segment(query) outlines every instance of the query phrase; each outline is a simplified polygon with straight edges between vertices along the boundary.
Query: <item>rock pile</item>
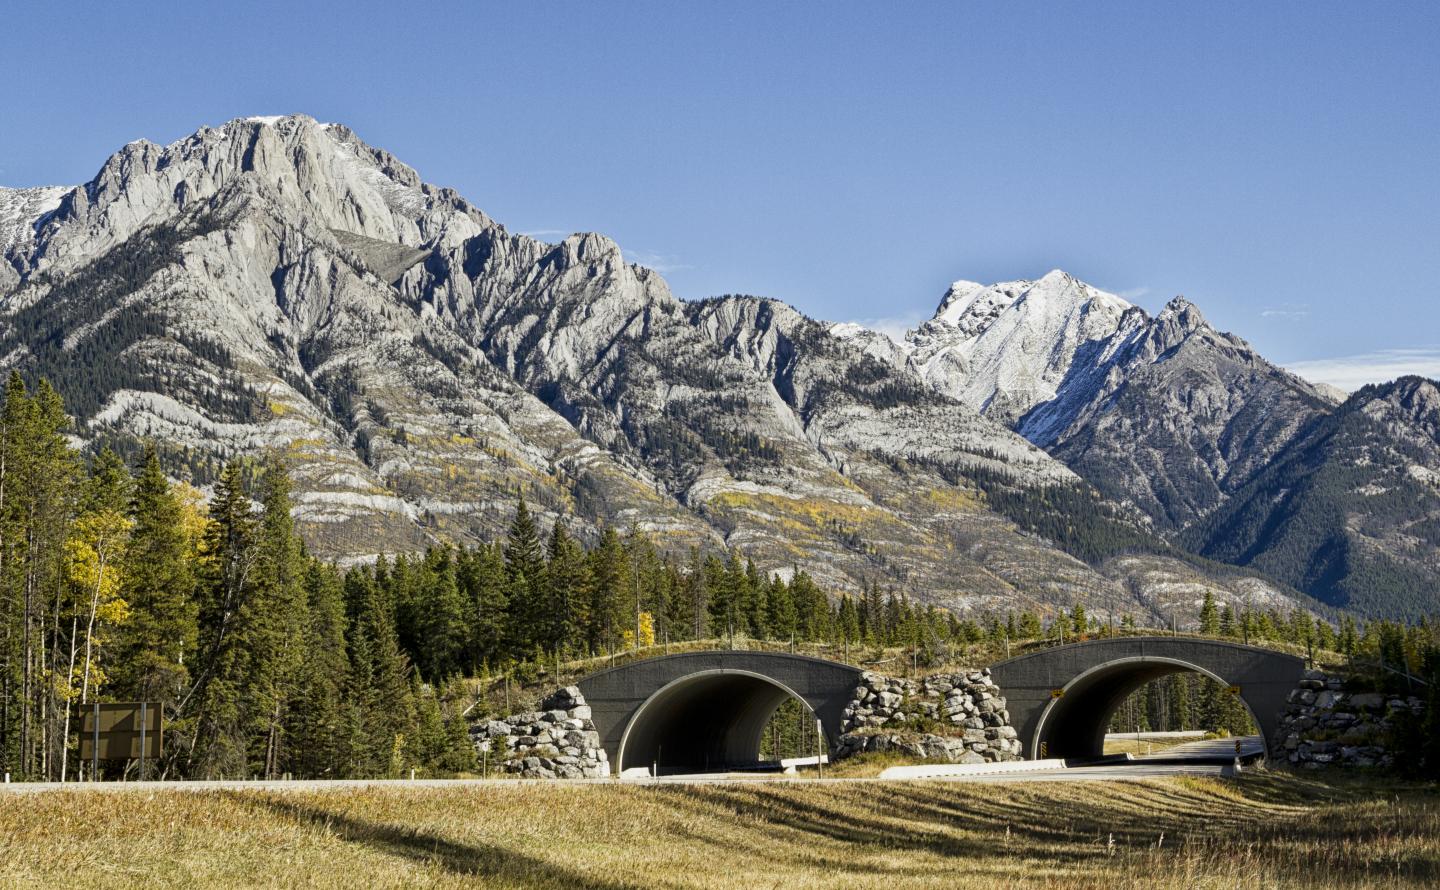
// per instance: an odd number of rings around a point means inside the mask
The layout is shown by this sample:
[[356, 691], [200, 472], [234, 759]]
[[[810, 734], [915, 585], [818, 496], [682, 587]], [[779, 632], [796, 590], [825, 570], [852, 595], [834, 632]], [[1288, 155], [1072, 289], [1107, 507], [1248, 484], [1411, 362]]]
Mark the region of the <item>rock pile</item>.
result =
[[1317, 671], [1308, 671], [1290, 696], [1288, 709], [1281, 720], [1276, 748], [1284, 753], [1289, 763], [1305, 768], [1320, 768], [1331, 765], [1363, 766], [1390, 766], [1395, 755], [1388, 749], [1396, 717], [1421, 714], [1424, 702], [1414, 697], [1402, 698], [1375, 692], [1347, 692], [1343, 680]]
[[1020, 759], [1022, 744], [1010, 723], [1005, 701], [987, 670], [929, 676], [917, 682], [866, 672], [844, 712], [842, 731], [835, 754], [837, 758], [862, 752], [897, 751], [921, 758], [956, 763], [974, 763]]
[[474, 724], [470, 731], [478, 751], [487, 752], [502, 771], [518, 774], [524, 778], [590, 778], [607, 776], [610, 771], [607, 752], [601, 746], [599, 735], [591, 720], [591, 710], [577, 686], [569, 686], [557, 691], [541, 703], [541, 710]]

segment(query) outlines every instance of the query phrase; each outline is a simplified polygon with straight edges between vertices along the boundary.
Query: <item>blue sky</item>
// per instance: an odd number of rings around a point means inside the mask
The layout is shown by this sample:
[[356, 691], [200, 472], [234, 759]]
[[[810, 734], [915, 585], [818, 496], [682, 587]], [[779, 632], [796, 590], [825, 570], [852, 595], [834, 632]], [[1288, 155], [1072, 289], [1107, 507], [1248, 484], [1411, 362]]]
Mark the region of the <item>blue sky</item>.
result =
[[779, 297], [822, 319], [906, 322], [928, 316], [950, 280], [1033, 278], [1056, 266], [1153, 310], [1183, 292], [1218, 326], [1243, 335], [1270, 357], [1328, 379], [1361, 380], [1418, 367], [1440, 373], [1440, 51], [1436, 3], [787, 4], [557, 3], [303, 4], [17, 3], [6, 5], [0, 42], [8, 86], [0, 138], [0, 185], [15, 186], [84, 182], [110, 152], [136, 137], [165, 142], [236, 116], [296, 112], [346, 124], [417, 168], [428, 181], [455, 187], [512, 229], [554, 238], [571, 231], [598, 230], [616, 239], [633, 259], [659, 268], [683, 298], [738, 291]]

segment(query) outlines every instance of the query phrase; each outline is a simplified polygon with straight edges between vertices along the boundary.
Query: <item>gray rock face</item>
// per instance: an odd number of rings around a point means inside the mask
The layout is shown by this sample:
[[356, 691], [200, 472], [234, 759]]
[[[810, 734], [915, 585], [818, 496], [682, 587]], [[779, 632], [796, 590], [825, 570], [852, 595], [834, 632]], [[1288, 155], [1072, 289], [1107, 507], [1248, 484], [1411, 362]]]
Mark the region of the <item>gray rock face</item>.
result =
[[[205, 485], [224, 458], [276, 446], [291, 458], [299, 525], [315, 553], [344, 560], [492, 537], [509, 523], [515, 491], [524, 491], [544, 520], [567, 513], [578, 536], [593, 539], [602, 523], [652, 532], [674, 553], [739, 546], [766, 572], [803, 567], [830, 591], [853, 591], [878, 579], [957, 611], [1038, 607], [1101, 600], [1138, 612], [1162, 608], [1178, 573], [1230, 600], [1244, 595], [1235, 584], [1143, 554], [1094, 567], [1015, 527], [976, 484], [979, 473], [1026, 491], [1080, 483], [1072, 469], [1169, 530], [1213, 509], [1303, 423], [1301, 406], [1325, 400], [1177, 305], [1155, 318], [1060, 273], [1011, 286], [956, 286], [935, 321], [904, 347], [850, 325], [823, 325], [774, 300], [735, 296], [687, 304], [673, 297], [657, 272], [627, 263], [613, 240], [581, 233], [553, 245], [511, 233], [453, 191], [424, 183], [415, 171], [343, 127], [297, 117], [235, 120], [164, 146], [135, 141], [107, 160], [92, 181], [75, 188], [0, 190], [0, 362], [59, 383], [84, 440], [167, 442], [172, 473]], [[108, 374], [88, 380], [67, 372], [76, 353]]]
[[[627, 263], [612, 240], [584, 233], [551, 245], [509, 232], [454, 192], [424, 183], [414, 170], [340, 126], [296, 117], [235, 120], [164, 146], [139, 141], [120, 150], [82, 187], [0, 192], [0, 362], [56, 381], [84, 439], [129, 442], [155, 438], [173, 474], [204, 486], [224, 459], [270, 446], [284, 449], [292, 467], [298, 525], [315, 553], [345, 561], [419, 548], [439, 540], [467, 543], [503, 532], [521, 490], [544, 521], [566, 513], [576, 534], [593, 540], [601, 523], [651, 532], [673, 553], [739, 546], [766, 572], [802, 567], [833, 592], [884, 579], [955, 611], [1020, 608], [1098, 599], [1149, 608], [1139, 565], [1099, 570], [1014, 527], [969, 482], [937, 472], [936, 459], [1040, 486], [1076, 479], [1067, 468], [1016, 434], [893, 363], [885, 345], [862, 334], [843, 336], [773, 300], [727, 298], [690, 304], [676, 300], [656, 272]], [[108, 374], [85, 381], [66, 371], [77, 350]]]
[[1239, 338], [1213, 330], [1191, 303], [1177, 297], [1156, 317], [1117, 333], [1114, 339], [1077, 362], [1063, 396], [1026, 414], [1018, 429], [1112, 497], [1135, 505], [1163, 532], [1179, 532], [1207, 516], [1269, 464], [1310, 423], [1334, 407], [1329, 394], [1266, 361]]
[[1040, 279], [988, 286], [958, 281], [945, 296], [934, 318], [908, 335], [906, 361], [931, 385], [1014, 427], [1113, 498], [1141, 510], [1161, 532], [1177, 532], [1209, 514], [1291, 442], [1302, 428], [1334, 406], [1333, 395], [1265, 361], [1239, 338], [1213, 330], [1190, 302], [1177, 297], [1155, 318], [1125, 301], [1055, 271]]
[[1330, 387], [1316, 386], [1268, 362], [1239, 337], [1213, 329], [1192, 303], [1177, 297], [1155, 316], [1055, 271], [1038, 280], [986, 285], [957, 281], [933, 317], [889, 350], [874, 346], [876, 334], [839, 330], [875, 357], [919, 376], [928, 386], [1011, 426], [1170, 541], [1214, 559], [1257, 568], [1330, 604], [1378, 615], [1416, 617], [1434, 609], [1435, 598], [1413, 594], [1440, 582], [1440, 537], [1432, 520], [1440, 511], [1440, 444], [1435, 382], [1413, 378], [1365, 390], [1347, 402]]
[[1395, 757], [1392, 742], [1395, 720], [1423, 714], [1424, 703], [1418, 698], [1390, 699], [1379, 693], [1345, 691], [1343, 678], [1310, 671], [1289, 697], [1289, 704], [1271, 748], [1272, 752], [1280, 752], [1294, 766], [1310, 769], [1338, 766], [1376, 767], [1393, 765]]
[[1276, 575], [1330, 604], [1368, 614], [1417, 619], [1434, 611], [1440, 566], [1440, 450], [1440, 389], [1434, 381], [1408, 376], [1388, 384], [1367, 387], [1311, 425], [1217, 513], [1186, 536], [1194, 549], [1213, 558], [1247, 564]]
[[924, 759], [955, 763], [973, 763], [1019, 759], [1024, 748], [1010, 722], [1005, 700], [991, 680], [989, 670], [932, 676], [916, 681], [888, 677], [866, 672], [844, 712], [841, 735], [834, 755], [838, 758], [864, 753], [894, 751]]
[[502, 720], [490, 720], [473, 724], [470, 730], [471, 738], [486, 763], [503, 772], [534, 779], [575, 778], [596, 778], [608, 776], [610, 771], [608, 756], [590, 719], [590, 709], [578, 687], [571, 686], [558, 690], [542, 702], [542, 711], [513, 715]]

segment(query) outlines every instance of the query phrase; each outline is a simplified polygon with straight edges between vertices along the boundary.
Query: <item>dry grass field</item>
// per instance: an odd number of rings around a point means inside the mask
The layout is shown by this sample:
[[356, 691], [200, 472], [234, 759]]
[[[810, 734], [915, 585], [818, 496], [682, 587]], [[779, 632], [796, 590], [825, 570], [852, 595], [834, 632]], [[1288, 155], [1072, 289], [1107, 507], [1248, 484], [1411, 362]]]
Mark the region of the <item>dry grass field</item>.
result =
[[1012, 784], [813, 782], [695, 786], [515, 785], [277, 793], [245, 791], [0, 795], [0, 885], [85, 887], [165, 886], [470, 887], [1047, 887], [1432, 887], [1440, 882], [1440, 792], [1374, 782], [1324, 783], [1304, 777], [1258, 773], [1237, 780], [1183, 779], [1141, 783]]

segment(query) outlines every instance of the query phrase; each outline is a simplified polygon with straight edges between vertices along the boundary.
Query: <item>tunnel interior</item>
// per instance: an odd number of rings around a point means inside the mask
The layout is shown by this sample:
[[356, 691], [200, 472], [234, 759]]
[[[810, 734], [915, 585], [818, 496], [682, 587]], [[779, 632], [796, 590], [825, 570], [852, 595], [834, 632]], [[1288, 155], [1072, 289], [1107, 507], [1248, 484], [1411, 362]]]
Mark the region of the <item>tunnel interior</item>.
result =
[[619, 758], [621, 770], [638, 767], [653, 768], [661, 775], [754, 767], [760, 763], [761, 737], [773, 713], [793, 694], [769, 679], [752, 674], [727, 671], [697, 674], [673, 682], [652, 696], [637, 712], [625, 734]]
[[1072, 759], [1096, 758], [1103, 755], [1107, 728], [1111, 717], [1129, 695], [1149, 683], [1175, 673], [1192, 672], [1215, 679], [1213, 675], [1192, 666], [1170, 662], [1146, 660], [1130, 661], [1103, 666], [1085, 674], [1064, 690], [1062, 697], [1053, 701], [1040, 726], [1035, 747], [1037, 757]]

